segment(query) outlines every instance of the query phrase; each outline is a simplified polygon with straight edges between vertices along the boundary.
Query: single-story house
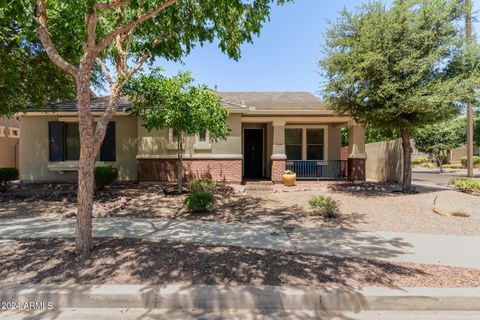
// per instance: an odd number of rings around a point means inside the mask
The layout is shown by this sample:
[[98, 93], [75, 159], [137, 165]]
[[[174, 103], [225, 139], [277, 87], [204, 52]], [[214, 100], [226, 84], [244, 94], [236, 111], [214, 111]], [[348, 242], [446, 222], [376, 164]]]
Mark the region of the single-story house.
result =
[[[291, 169], [297, 173], [298, 179], [347, 179], [359, 181], [365, 180], [365, 152], [364, 129], [347, 116], [337, 116], [312, 94], [304, 92], [218, 92], [223, 106], [229, 110], [228, 124], [232, 132], [225, 141], [213, 142], [209, 141], [208, 133], [186, 137], [184, 143], [184, 161], [186, 178], [207, 177], [231, 183], [239, 183], [247, 179], [270, 179], [275, 182], [280, 182], [285, 169]], [[63, 181], [76, 180], [77, 163], [79, 156], [79, 136], [76, 103], [58, 104], [55, 111], [38, 111], [32, 110], [20, 115], [21, 144], [20, 151], [20, 180], [25, 181]], [[118, 167], [120, 180], [141, 181], [175, 181], [177, 172], [176, 167], [177, 150], [176, 137], [171, 129], [147, 131], [142, 125], [141, 119], [129, 115], [130, 102], [123, 98], [108, 128], [96, 165], [112, 165]], [[344, 126], [349, 128], [349, 143], [348, 160], [341, 160], [341, 130]], [[108, 96], [92, 99], [91, 105], [93, 116], [100, 116], [107, 105]]]

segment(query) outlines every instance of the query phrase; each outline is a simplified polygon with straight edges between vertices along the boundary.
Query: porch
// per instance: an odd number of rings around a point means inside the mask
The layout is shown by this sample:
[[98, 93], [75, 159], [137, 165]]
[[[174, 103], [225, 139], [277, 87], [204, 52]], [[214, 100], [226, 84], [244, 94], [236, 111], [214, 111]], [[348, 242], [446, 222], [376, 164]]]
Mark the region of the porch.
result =
[[[284, 170], [291, 170], [296, 173], [298, 180], [340, 180], [365, 181], [365, 166], [366, 162], [364, 128], [346, 117], [321, 117], [315, 116], [310, 118], [290, 117], [283, 119], [277, 117], [268, 122], [261, 118], [242, 119], [242, 142], [243, 162], [242, 175], [243, 179], [266, 179], [276, 182], [281, 182]], [[342, 155], [342, 128], [348, 128], [348, 153]]]

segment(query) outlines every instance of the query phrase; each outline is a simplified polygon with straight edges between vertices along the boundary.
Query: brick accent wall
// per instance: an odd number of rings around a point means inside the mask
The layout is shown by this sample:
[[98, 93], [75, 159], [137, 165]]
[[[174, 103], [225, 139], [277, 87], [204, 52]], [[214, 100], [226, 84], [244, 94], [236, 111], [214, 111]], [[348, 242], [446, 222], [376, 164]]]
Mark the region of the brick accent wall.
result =
[[362, 182], [366, 181], [366, 159], [358, 158], [349, 158], [348, 161], [348, 179], [351, 181]]
[[[186, 181], [198, 178], [211, 178], [215, 180], [231, 183], [240, 183], [242, 180], [242, 159], [183, 159], [184, 171], [184, 177]], [[171, 181], [177, 181], [177, 159], [137, 159], [137, 173], [139, 181], [160, 181], [164, 182]]]
[[274, 159], [272, 161], [272, 166], [271, 178], [273, 182], [278, 183], [282, 183], [283, 181], [283, 177], [284, 171], [286, 167], [286, 160]]

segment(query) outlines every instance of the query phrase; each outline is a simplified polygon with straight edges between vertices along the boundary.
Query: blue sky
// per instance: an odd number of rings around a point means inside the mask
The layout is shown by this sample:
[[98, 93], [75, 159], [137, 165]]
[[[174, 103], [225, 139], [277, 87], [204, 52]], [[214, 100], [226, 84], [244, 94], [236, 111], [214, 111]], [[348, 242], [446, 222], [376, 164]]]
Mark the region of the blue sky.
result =
[[[255, 39], [253, 44], [246, 44], [242, 46], [242, 57], [238, 62], [230, 59], [220, 51], [215, 44], [208, 44], [203, 47], [196, 47], [189, 56], [184, 59], [184, 64], [170, 62], [163, 60], [157, 60], [155, 64], [162, 67], [167, 75], [172, 75], [180, 71], [191, 71], [197, 82], [205, 84], [212, 88], [216, 85], [219, 91], [306, 91], [318, 94], [322, 79], [318, 73], [319, 69], [317, 63], [321, 56], [321, 46], [323, 42], [323, 33], [328, 27], [328, 21], [335, 21], [340, 10], [345, 7], [350, 10], [367, 1], [353, 0], [296, 0], [296, 2], [274, 7], [271, 13], [270, 21], [265, 24], [259, 37]], [[480, 1], [474, 1], [476, 12], [480, 8]]]
[[342, 7], [353, 8], [362, 2], [355, 0], [337, 0], [333, 1], [319, 0], [295, 0], [297, 2], [273, 7], [270, 17], [270, 21], [265, 24], [259, 37], [254, 40], [253, 44], [246, 44], [242, 46], [242, 57], [238, 62], [230, 59], [220, 51], [214, 43], [197, 48], [184, 60], [184, 64], [173, 63], [158, 59], [155, 64], [162, 67], [167, 75], [174, 75], [180, 70], [190, 70], [197, 82], [205, 84], [212, 88], [217, 85], [219, 91], [308, 91], [314, 93], [318, 92], [320, 80], [317, 63], [321, 55], [321, 45], [323, 41], [323, 33], [328, 26], [327, 20], [335, 20]]

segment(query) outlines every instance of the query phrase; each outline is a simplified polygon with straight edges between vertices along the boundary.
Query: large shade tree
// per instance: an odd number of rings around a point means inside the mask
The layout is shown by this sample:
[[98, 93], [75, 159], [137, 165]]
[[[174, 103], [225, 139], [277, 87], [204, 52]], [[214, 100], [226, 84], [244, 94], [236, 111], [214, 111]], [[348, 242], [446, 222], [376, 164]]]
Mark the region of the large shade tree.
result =
[[[59, 67], [73, 78], [75, 82], [80, 134], [80, 154], [78, 174], [78, 203], [76, 237], [76, 247], [79, 252], [87, 252], [92, 248], [91, 216], [93, 205], [93, 196], [95, 159], [104, 138], [108, 123], [114, 114], [120, 98], [122, 90], [134, 74], [147, 62], [156, 57], [178, 60], [188, 54], [195, 45], [216, 41], [221, 51], [235, 59], [240, 58], [240, 45], [245, 42], [252, 42], [253, 36], [259, 34], [262, 24], [268, 20], [271, 5], [282, 4], [287, 0], [255, 0], [251, 1], [235, 0], [86, 0], [20, 0], [7, 2], [7, 6], [20, 4], [24, 9], [15, 16], [20, 25], [35, 27], [44, 48], [50, 59]], [[94, 117], [90, 108], [92, 72], [95, 66], [100, 67], [108, 84], [110, 97], [105, 111], [94, 126]], [[74, 58], [69, 58], [64, 52], [75, 52]]]
[[410, 131], [415, 128], [448, 119], [458, 114], [460, 110], [458, 101], [465, 101], [469, 94], [469, 90], [479, 82], [474, 76], [473, 65], [465, 69], [464, 45], [463, 34], [459, 22], [464, 12], [461, 1], [451, 0], [395, 0], [389, 8], [378, 0], [362, 6], [354, 13], [343, 10], [338, 21], [326, 32], [325, 58], [319, 62], [328, 80], [324, 91], [326, 99], [338, 113], [351, 115], [357, 122], [374, 126], [395, 129], [401, 132], [404, 160], [402, 192], [411, 191]]
[[50, 61], [43, 48], [35, 31], [25, 26], [20, 26], [15, 14], [22, 10], [18, 3], [7, 6], [1, 6], [0, 13], [0, 116], [11, 116], [28, 108], [42, 108], [46, 105], [61, 101], [75, 99], [75, 87], [73, 79]]
[[182, 193], [183, 183], [183, 160], [184, 140], [187, 135], [203, 134], [212, 142], [226, 139], [230, 133], [230, 129], [227, 124], [228, 111], [220, 105], [220, 98], [215, 92], [204, 85], [193, 85], [194, 80], [190, 73], [182, 73], [170, 78], [163, 76], [159, 70], [155, 70], [151, 75], [143, 74], [133, 79], [124, 91], [131, 98], [133, 103], [132, 114], [142, 119], [143, 126], [148, 130], [171, 128], [176, 138], [178, 159], [177, 164], [177, 179], [178, 193]]

